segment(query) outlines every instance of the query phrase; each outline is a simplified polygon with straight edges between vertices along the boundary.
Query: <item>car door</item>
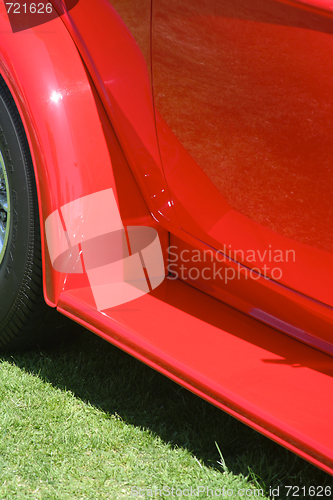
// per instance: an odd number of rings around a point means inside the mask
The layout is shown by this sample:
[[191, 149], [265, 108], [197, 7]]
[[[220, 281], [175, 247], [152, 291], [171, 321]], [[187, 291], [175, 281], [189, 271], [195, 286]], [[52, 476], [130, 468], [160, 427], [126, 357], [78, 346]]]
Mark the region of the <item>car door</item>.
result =
[[[152, 63], [157, 129], [162, 163], [177, 216], [182, 228], [242, 270], [241, 279], [229, 280], [229, 290], [241, 296], [248, 284], [244, 284], [245, 269], [257, 283], [247, 295], [261, 289], [248, 311], [264, 321], [283, 329], [282, 321], [297, 335], [295, 328], [314, 332], [331, 342], [333, 294], [332, 168], [333, 144], [331, 140], [333, 107], [333, 18], [326, 10], [311, 11], [299, 2], [248, 0], [153, 0]], [[321, 320], [325, 315], [328, 325], [309, 326], [310, 316], [304, 321], [305, 308]], [[199, 275], [192, 283], [204, 287], [204, 278]], [[266, 290], [276, 290], [267, 302]], [[227, 288], [222, 274], [222, 283], [214, 288]], [[176, 253], [178, 263], [184, 247]], [[280, 299], [287, 296], [291, 298], [287, 303]]]

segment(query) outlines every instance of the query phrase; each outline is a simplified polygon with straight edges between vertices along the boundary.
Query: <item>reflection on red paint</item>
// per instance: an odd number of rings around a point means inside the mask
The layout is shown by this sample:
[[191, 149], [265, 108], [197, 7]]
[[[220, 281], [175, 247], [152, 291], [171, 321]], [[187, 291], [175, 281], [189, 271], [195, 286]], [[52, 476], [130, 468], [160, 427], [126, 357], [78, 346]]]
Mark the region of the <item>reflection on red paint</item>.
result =
[[[217, 249], [227, 246], [239, 255], [253, 249], [263, 252], [271, 248], [277, 251], [288, 247], [296, 252], [296, 261], [284, 265], [283, 277], [278, 282], [325, 303], [332, 304], [333, 254], [333, 180], [331, 163], [333, 155], [331, 132], [333, 124], [333, 19], [270, 0], [266, 2], [241, 0], [171, 1], [156, 0], [153, 23], [153, 74], [155, 103], [159, 112], [185, 148], [178, 145], [161, 118], [157, 114], [157, 126], [163, 166], [180, 223], [184, 229]], [[262, 266], [261, 262], [246, 262], [247, 265]], [[207, 179], [197, 173], [199, 164]], [[218, 190], [221, 200], [216, 204]]]

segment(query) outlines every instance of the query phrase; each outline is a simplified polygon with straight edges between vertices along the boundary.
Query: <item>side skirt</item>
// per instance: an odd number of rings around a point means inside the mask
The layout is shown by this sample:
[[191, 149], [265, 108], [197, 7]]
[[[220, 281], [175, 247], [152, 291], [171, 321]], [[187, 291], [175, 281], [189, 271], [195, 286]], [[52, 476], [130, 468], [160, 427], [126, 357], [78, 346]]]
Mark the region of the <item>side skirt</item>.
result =
[[156, 290], [133, 301], [104, 311], [97, 311], [91, 299], [90, 288], [65, 291], [60, 297], [58, 310], [106, 340], [127, 352], [186, 388], [327, 472], [333, 475], [333, 429], [331, 424], [333, 412], [333, 362], [332, 357], [302, 343], [228, 306], [181, 281], [169, 277]]

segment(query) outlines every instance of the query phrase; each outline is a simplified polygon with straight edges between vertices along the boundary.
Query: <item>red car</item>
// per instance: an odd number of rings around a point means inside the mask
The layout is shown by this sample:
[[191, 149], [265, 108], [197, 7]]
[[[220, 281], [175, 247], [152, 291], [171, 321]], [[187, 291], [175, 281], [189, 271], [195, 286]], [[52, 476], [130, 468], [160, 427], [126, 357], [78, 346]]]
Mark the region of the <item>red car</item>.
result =
[[0, 339], [2, 348], [20, 349], [46, 336], [45, 323], [51, 306], [327, 472], [333, 475], [333, 175], [333, 4], [332, 0], [54, 0], [47, 2], [0, 2]]

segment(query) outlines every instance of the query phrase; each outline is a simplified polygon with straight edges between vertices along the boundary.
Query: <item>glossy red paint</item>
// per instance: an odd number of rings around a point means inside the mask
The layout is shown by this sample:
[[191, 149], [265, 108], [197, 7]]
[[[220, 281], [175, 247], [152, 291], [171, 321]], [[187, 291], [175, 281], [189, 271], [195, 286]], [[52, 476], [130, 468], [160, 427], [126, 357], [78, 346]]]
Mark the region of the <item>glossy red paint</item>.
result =
[[[155, 0], [153, 12], [153, 82], [158, 136], [162, 162], [178, 219], [183, 229], [239, 264], [239, 269], [252, 268], [269, 280], [258, 279], [257, 284], [246, 285], [243, 278], [235, 286], [228, 284], [227, 302], [233, 306], [245, 295], [254, 308], [262, 310], [261, 318], [271, 315], [287, 323], [285, 331], [297, 328], [333, 344], [333, 288], [332, 203], [333, 183], [330, 165], [333, 150], [330, 138], [333, 88], [332, 44], [333, 19], [269, 0], [265, 2], [241, 0], [164, 2]], [[199, 278], [194, 285], [206, 289], [219, 298], [225, 285], [219, 281], [212, 287]], [[324, 320], [325, 328], [317, 323], [319, 317]], [[287, 298], [289, 307], [283, 307]], [[274, 286], [274, 281], [284, 286]], [[253, 289], [248, 296], [246, 289]]]
[[[166, 263], [170, 244], [176, 246], [176, 255], [194, 250], [204, 253], [224, 243], [228, 259], [220, 265], [226, 270], [240, 265], [229, 251], [229, 244], [236, 250], [240, 249], [238, 229], [243, 226], [242, 242], [262, 252], [265, 247], [252, 233], [262, 230], [250, 218], [245, 222], [199, 165], [189, 146], [184, 148], [164, 120], [176, 120], [183, 131], [183, 116], [179, 114], [181, 98], [187, 99], [177, 82], [173, 90], [181, 94], [173, 109], [170, 105], [162, 118], [156, 110], [151, 88], [149, 28], [140, 29], [128, 10], [126, 21], [133, 24], [142, 52], [125, 25], [108, 0], [81, 0], [70, 11], [48, 24], [13, 35], [3, 9], [0, 13], [0, 29], [6, 32], [0, 42], [0, 69], [15, 99], [26, 129], [33, 157], [40, 204], [42, 232], [47, 217], [62, 206], [85, 196], [110, 188], [115, 195], [123, 225], [151, 226], [158, 230]], [[45, 245], [43, 233], [45, 294], [49, 303], [57, 306], [58, 310], [171, 378], [329, 473], [333, 475], [333, 434], [331, 425], [333, 384], [332, 361], [332, 308], [293, 290], [270, 279], [244, 280], [244, 270], [251, 267], [244, 257], [241, 278], [230, 283], [193, 278], [188, 271], [181, 280], [170, 277], [157, 289], [129, 304], [98, 312], [86, 273], [76, 274], [59, 273], [53, 269]], [[304, 256], [303, 264], [322, 270], [318, 262], [327, 263], [321, 255], [298, 246], [298, 252]], [[301, 276], [305, 269], [295, 269], [294, 284], [315, 292], [317, 283]], [[157, 106], [162, 103], [155, 65], [153, 76]], [[330, 288], [317, 287], [323, 303], [331, 301]], [[142, 21], [150, 18], [149, 2], [143, 0]], [[213, 20], [203, 15], [195, 23], [210, 26]], [[228, 227], [219, 225], [223, 214], [232, 216]], [[201, 115], [194, 122], [202, 133], [205, 125]], [[205, 272], [206, 262], [197, 262], [199, 275]], [[54, 4], [62, 13], [63, 1], [54, 0]], [[193, 125], [193, 115], [186, 118], [187, 129]], [[225, 240], [221, 240], [221, 231], [229, 233]], [[242, 101], [234, 109], [242, 113]], [[115, 4], [119, 11], [123, 5], [117, 0]], [[162, 1], [153, 0], [153, 9]], [[280, 245], [283, 235], [275, 235]], [[180, 261], [172, 272], [179, 272]], [[289, 336], [279, 333], [284, 329]], [[300, 338], [302, 343], [290, 337]]]
[[[296, 262], [278, 264], [282, 268], [283, 278], [282, 283], [297, 290], [301, 283], [303, 293], [329, 304], [331, 291], [329, 276], [325, 282], [317, 280], [317, 276], [326, 276], [331, 257], [293, 242], [270, 231], [260, 234], [260, 228], [256, 223], [234, 211], [191, 157], [180, 144], [162, 119], [157, 114], [157, 128], [159, 135], [159, 146], [169, 186], [165, 182], [160, 162], [153, 120], [152, 103], [149, 93], [149, 73], [135, 43], [108, 2], [101, 2], [99, 10], [94, 9], [96, 20], [100, 16], [105, 25], [112, 26], [111, 35], [104, 37], [104, 29], [96, 29], [87, 21], [90, 2], [86, 1], [72, 9], [64, 21], [76, 40], [101, 96], [105, 109], [116, 130], [123, 149], [152, 214], [164, 227], [191, 245], [201, 245], [181, 230], [170, 206], [174, 206], [181, 227], [216, 249], [223, 249], [225, 244], [230, 256], [230, 249], [245, 253], [254, 249], [262, 256], [270, 248], [297, 253]], [[287, 323], [289, 330], [293, 327], [304, 330], [304, 323], [299, 308], [288, 308], [288, 313], [278, 317]], [[252, 306], [264, 310], [268, 315], [271, 308], [266, 308], [267, 295], [258, 289], [257, 300]], [[289, 290], [278, 287], [274, 296], [281, 296], [274, 308], [276, 312], [285, 301], [285, 295], [289, 295]], [[109, 55], [115, 46], [119, 49], [118, 40], [123, 40], [118, 60], [110, 64]], [[331, 312], [318, 304], [319, 314], [328, 317], [324, 320], [329, 326], [332, 319]], [[240, 283], [229, 303], [234, 304], [243, 292]], [[147, 31], [139, 42], [147, 54]], [[255, 267], [259, 264], [251, 262], [241, 261], [244, 265]], [[259, 263], [260, 269], [267, 265], [263, 258]], [[314, 334], [311, 324], [305, 330], [310, 334]], [[140, 67], [139, 78], [133, 74], [137, 71], [137, 63]], [[313, 309], [313, 303], [308, 303], [307, 310]], [[142, 10], [147, 18], [147, 4]], [[221, 235], [228, 233], [228, 238], [221, 240]], [[313, 269], [312, 273], [303, 273], [305, 269]], [[136, 64], [123, 64], [134, 59]], [[312, 325], [318, 316], [317, 312], [313, 317]], [[296, 295], [293, 302], [300, 302]], [[128, 95], [133, 96], [133, 101], [128, 99]], [[325, 340], [330, 335], [324, 334]]]
[[318, 13], [318, 12], [322, 15], [333, 17], [333, 6], [331, 0], [276, 0], [289, 5], [298, 7], [303, 8], [311, 12]]
[[92, 89], [86, 72], [72, 39], [59, 18], [41, 26], [13, 34], [6, 15], [4, 5], [1, 1], [0, 29], [2, 33], [0, 51], [1, 74], [5, 79], [15, 100], [24, 124], [33, 158], [39, 201], [42, 238], [44, 289], [46, 301], [54, 307], [63, 288], [66, 276], [53, 270], [46, 251], [44, 224], [48, 215], [63, 204], [86, 194], [114, 185], [114, 180], [109, 153], [98, 115]]
[[[60, 18], [55, 19], [50, 23], [12, 34], [4, 6], [1, 2], [0, 30], [5, 33], [2, 37], [0, 51], [1, 73], [10, 89], [21, 115], [24, 124], [32, 154], [39, 200], [42, 241], [44, 289], [45, 299], [51, 306], [56, 306], [61, 291], [82, 281], [80, 276], [68, 276], [53, 269], [46, 249], [45, 230], [45, 221], [52, 212], [67, 203], [83, 196], [109, 188], [113, 189], [119, 204], [122, 217], [125, 225], [155, 225], [138, 190], [92, 83], [83, 65], [74, 43]], [[160, 237], [163, 241], [165, 232], [160, 229]]]
[[122, 0], [113, 0], [109, 2], [117, 12], [131, 33], [139, 47], [141, 52], [144, 57], [149, 75], [151, 76], [151, 26], [152, 4], [152, 0], [128, 0], [125, 2]]
[[329, 395], [333, 392], [332, 358], [270, 328], [178, 280], [167, 279], [159, 288], [135, 301], [135, 308], [126, 304], [99, 313], [93, 308], [89, 289], [74, 290], [60, 295], [59, 310], [96, 333], [227, 412], [331, 474], [333, 473], [333, 433], [330, 416], [333, 410], [333, 400]]
[[[215, 219], [207, 220], [204, 227], [207, 243], [211, 244], [210, 235], [221, 245], [228, 243], [236, 249], [257, 248], [259, 238], [271, 243], [272, 248], [281, 248], [281, 236], [306, 246], [297, 248], [297, 263], [311, 252], [310, 246], [327, 253], [313, 252], [311, 269], [319, 259], [326, 264], [327, 274], [332, 272], [333, 241], [329, 230], [332, 215], [330, 204], [333, 190], [330, 163], [333, 151], [330, 139], [332, 98], [332, 43], [333, 21], [270, 0], [264, 2], [237, 0], [233, 2], [223, 1], [166, 3], [161, 0], [156, 0], [154, 12], [153, 66], [154, 70], [154, 95], [157, 109], [193, 158], [201, 167], [224, 198], [225, 210], [216, 213]], [[282, 283], [325, 302], [315, 284], [306, 285], [297, 271], [298, 284], [291, 275], [295, 268], [294, 263], [290, 269], [284, 269]], [[249, 227], [249, 237], [246, 230], [243, 243], [239, 234], [237, 244], [231, 230], [225, 226], [224, 215], [232, 209], [241, 213], [243, 222], [227, 214], [233, 227], [241, 226], [240, 234], [246, 223]], [[175, 176], [170, 154], [165, 161], [166, 177]], [[191, 214], [196, 221], [201, 208], [199, 203], [196, 211], [191, 210]], [[168, 154], [162, 146], [168, 142], [161, 140], [162, 157]], [[325, 299], [330, 294], [326, 286]], [[262, 227], [256, 226], [249, 221], [254, 221]], [[197, 46], [203, 48], [198, 54]]]
[[[153, 102], [150, 79], [145, 60], [137, 44], [115, 10], [107, 0], [96, 2], [89, 0], [83, 0], [63, 16], [63, 21], [75, 40], [110, 120], [115, 130], [120, 143], [150, 211], [156, 220], [161, 221], [166, 228], [177, 225], [161, 165], [156, 133]], [[55, 5], [60, 3], [56, 0]]]
[[240, 265], [223, 254], [207, 248], [206, 244], [197, 244], [193, 247], [178, 237], [171, 235], [170, 240], [168, 270], [177, 278], [232, 306], [239, 310], [268, 324], [328, 354], [333, 355], [333, 342], [332, 335], [333, 313], [331, 309], [316, 301], [312, 300], [287, 288], [280, 289], [272, 280], [268, 280], [262, 275], [248, 267]]

